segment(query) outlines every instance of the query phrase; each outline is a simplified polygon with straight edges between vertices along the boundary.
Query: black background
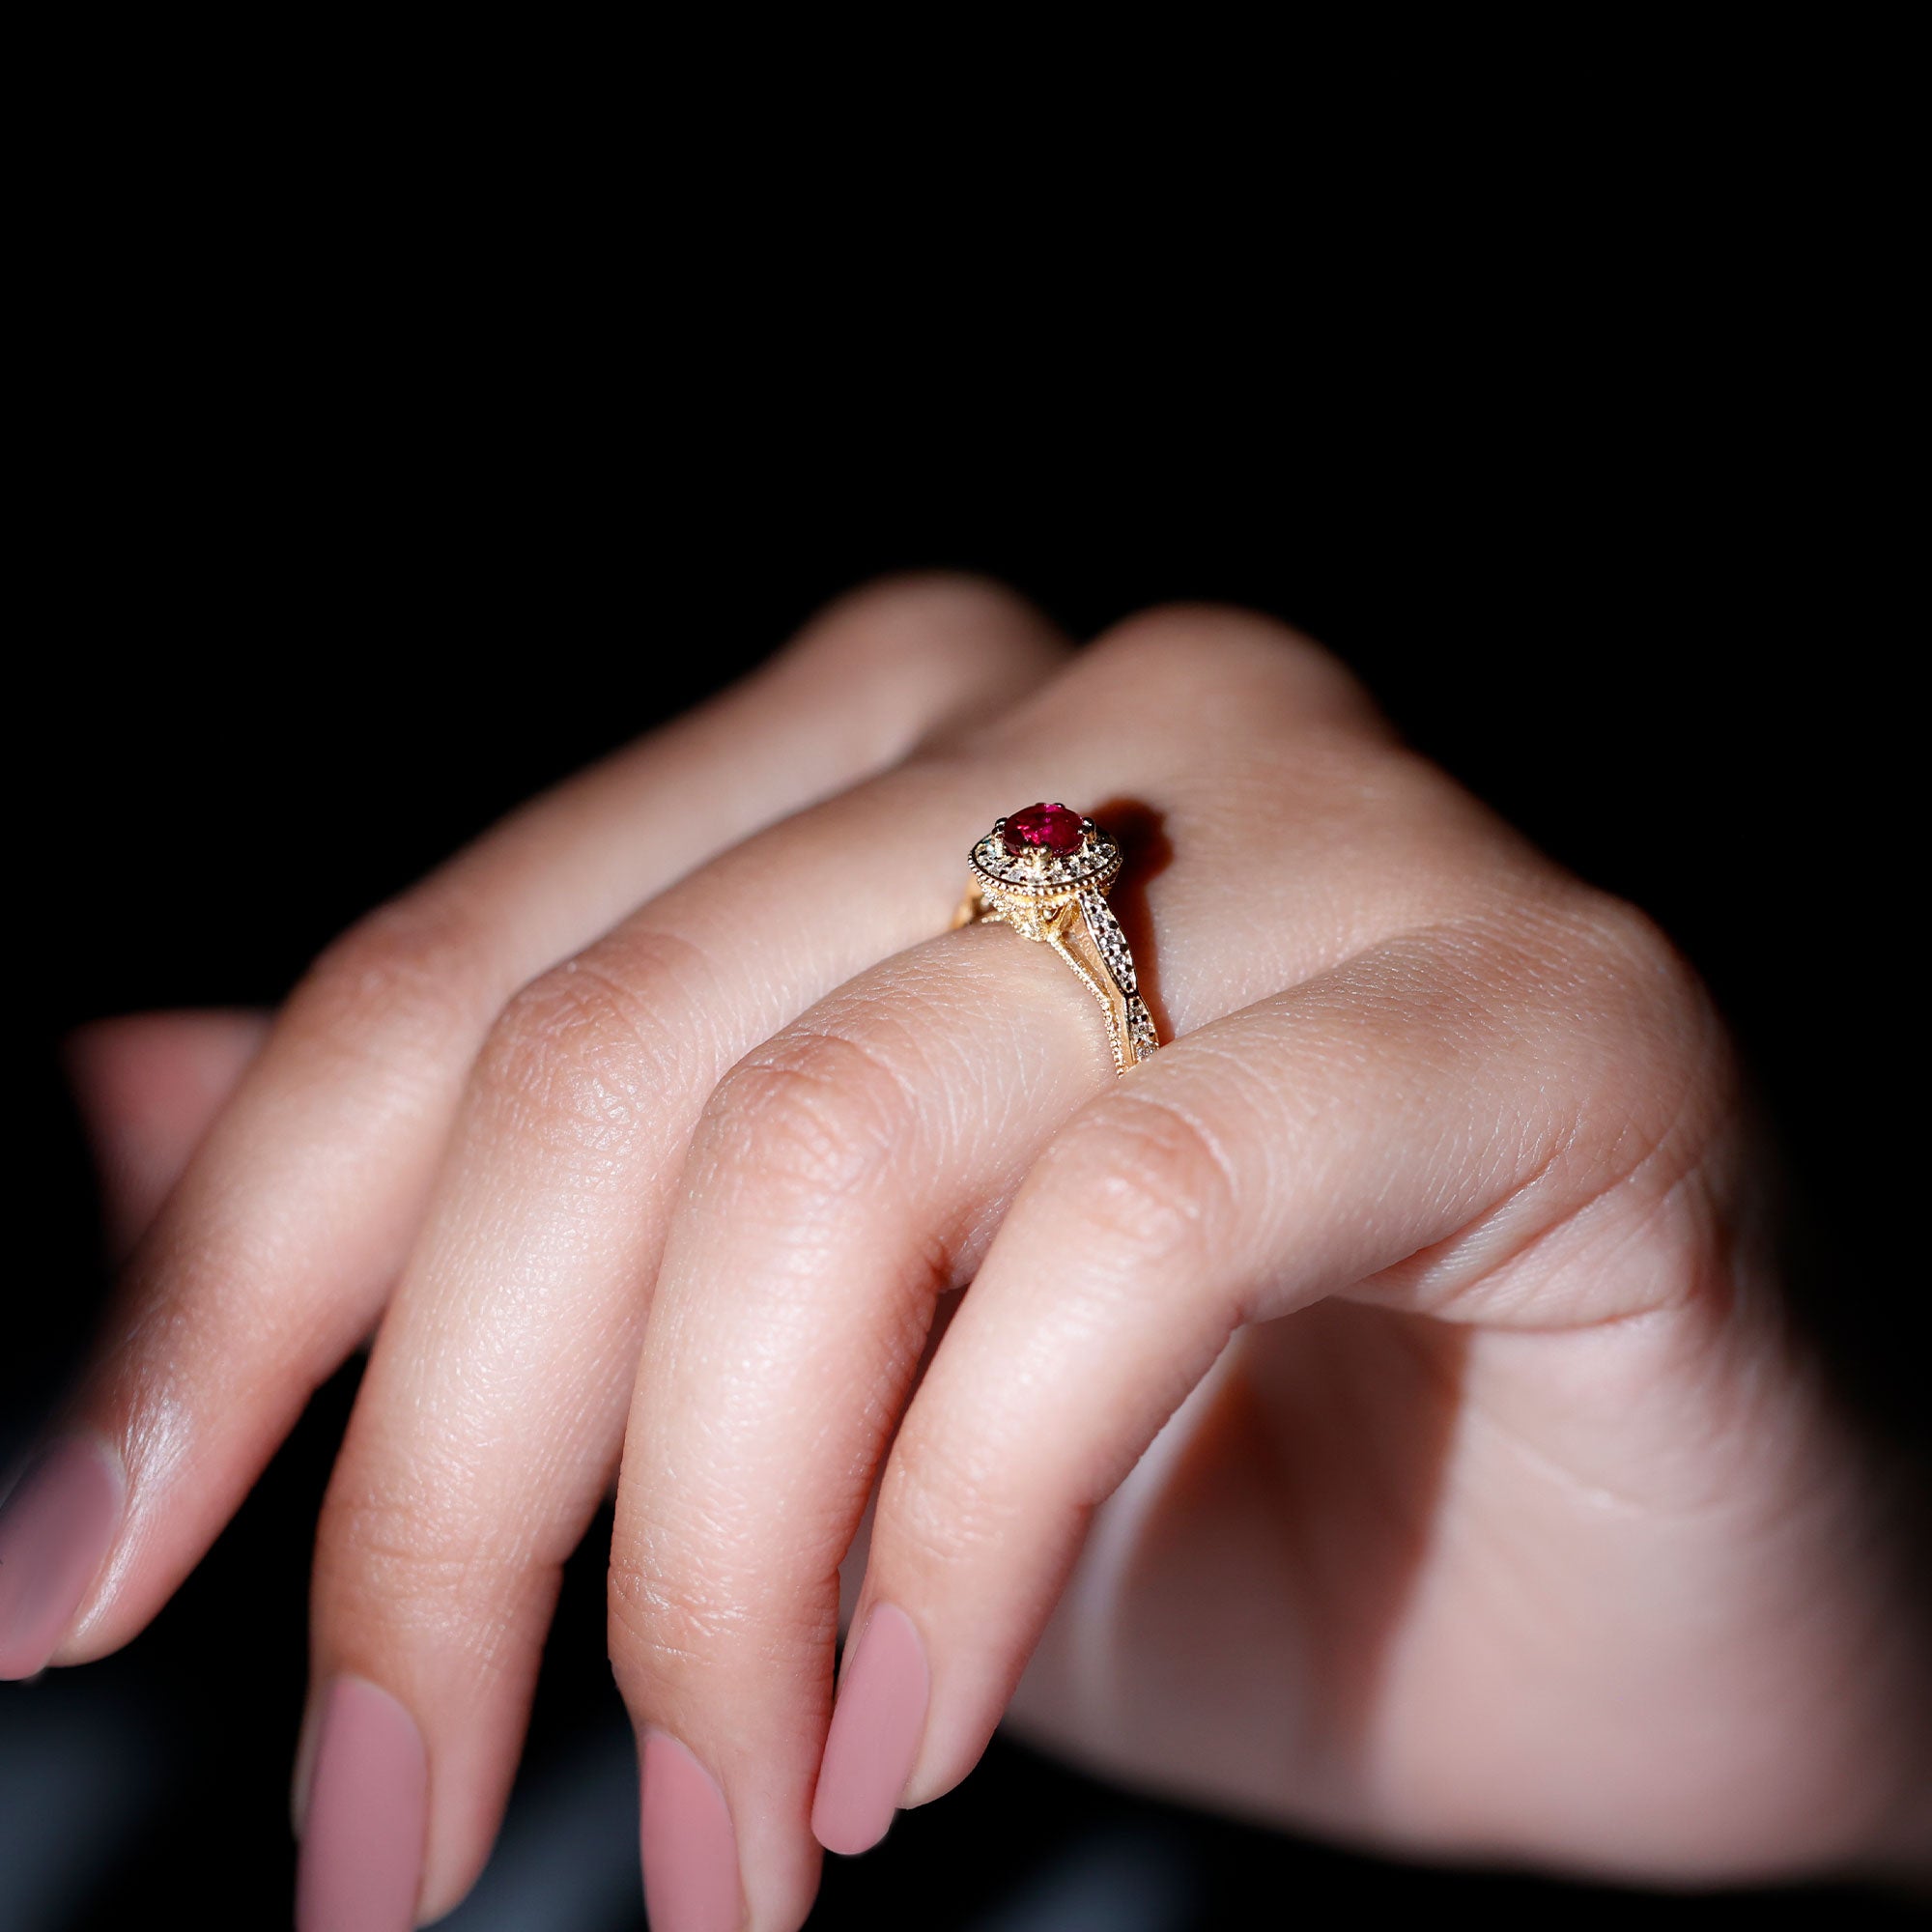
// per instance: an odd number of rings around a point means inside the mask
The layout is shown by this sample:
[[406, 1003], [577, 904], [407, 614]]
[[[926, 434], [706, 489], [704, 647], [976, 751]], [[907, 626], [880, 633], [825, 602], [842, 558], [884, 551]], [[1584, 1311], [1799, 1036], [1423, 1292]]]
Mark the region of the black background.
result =
[[[1791, 1162], [1795, 1294], [1876, 1431], [1911, 1437], [1913, 1378], [1870, 1106], [1890, 1079], [1892, 907], [1867, 884], [1874, 741], [1893, 639], [1865, 591], [1883, 519], [1847, 496], [1845, 452], [1818, 371], [1768, 397], [1795, 343], [1665, 277], [1649, 305], [1605, 289], [1586, 327], [1560, 301], [1492, 331], [1379, 324], [1347, 348], [1290, 327], [1232, 369], [1198, 345], [1168, 360], [1156, 394], [1144, 362], [1100, 367], [1065, 332], [1022, 403], [963, 365], [862, 368], [775, 355], [753, 328], [699, 366], [661, 353], [631, 370], [603, 337], [579, 368], [564, 327], [504, 380], [505, 335], [480, 350], [454, 308], [412, 322], [316, 295], [320, 314], [116, 372], [49, 456], [35, 525], [46, 539], [15, 735], [17, 952], [24, 977], [21, 1246], [0, 1368], [0, 1452], [11, 1451], [56, 1395], [103, 1287], [86, 1157], [56, 1071], [62, 1034], [95, 1015], [175, 1005], [270, 1005], [329, 936], [521, 798], [754, 663], [827, 596], [883, 570], [944, 563], [1004, 576], [1083, 636], [1153, 600], [1203, 597], [1252, 603], [1300, 623], [1357, 667], [1406, 731], [1569, 865], [1649, 907], [1707, 975], [1737, 1026]], [[33, 1724], [91, 1796], [73, 1815], [90, 1926], [138, 1923], [164, 1897], [210, 1926], [281, 1924], [293, 1870], [284, 1784], [300, 1702], [307, 1543], [355, 1372], [332, 1382], [230, 1532], [153, 1630], [113, 1661], [0, 1696], [0, 1725]], [[961, 1926], [1001, 1883], [1086, 1833], [1120, 1828], [1172, 1845], [1200, 1883], [1202, 1929], [1254, 1924], [1245, 1896], [1347, 1908], [1471, 1905], [1505, 1922], [1889, 1923], [1902, 1905], [1847, 1891], [1657, 1899], [1512, 1878], [1420, 1873], [1144, 1804], [1002, 1747], [961, 1793], [901, 1822], [879, 1854], [831, 1870], [816, 1926]], [[539, 1772], [611, 1710], [595, 1547], [568, 1578], [529, 1750]], [[901, 305], [874, 325], [918, 329]]]

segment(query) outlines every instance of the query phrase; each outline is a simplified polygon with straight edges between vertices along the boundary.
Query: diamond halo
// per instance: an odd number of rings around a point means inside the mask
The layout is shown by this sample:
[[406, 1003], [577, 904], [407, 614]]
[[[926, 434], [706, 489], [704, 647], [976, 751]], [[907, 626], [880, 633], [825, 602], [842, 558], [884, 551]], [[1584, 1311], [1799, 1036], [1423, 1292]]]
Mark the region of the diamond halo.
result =
[[1129, 944], [1105, 898], [1124, 864], [1120, 844], [1093, 821], [1061, 805], [1041, 802], [1002, 819], [971, 849], [969, 885], [954, 924], [1003, 922], [1026, 940], [1048, 943], [1079, 978], [1101, 1008], [1116, 1071], [1122, 1074], [1151, 1056], [1159, 1046], [1157, 1031], [1141, 993]]

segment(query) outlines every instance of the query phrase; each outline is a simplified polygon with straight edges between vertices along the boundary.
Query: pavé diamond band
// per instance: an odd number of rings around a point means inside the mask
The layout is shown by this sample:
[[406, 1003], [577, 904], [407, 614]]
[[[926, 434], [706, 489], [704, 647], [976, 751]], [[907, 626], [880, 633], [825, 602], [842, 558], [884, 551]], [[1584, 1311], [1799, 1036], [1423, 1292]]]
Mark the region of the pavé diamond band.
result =
[[1118, 1073], [1151, 1057], [1160, 1042], [1138, 985], [1130, 948], [1105, 897], [1122, 868], [1122, 851], [1101, 828], [1063, 805], [1039, 803], [1001, 820], [972, 848], [968, 889], [953, 922], [955, 927], [979, 922], [1004, 922], [1025, 938], [1049, 944], [1084, 982], [1101, 1007]]

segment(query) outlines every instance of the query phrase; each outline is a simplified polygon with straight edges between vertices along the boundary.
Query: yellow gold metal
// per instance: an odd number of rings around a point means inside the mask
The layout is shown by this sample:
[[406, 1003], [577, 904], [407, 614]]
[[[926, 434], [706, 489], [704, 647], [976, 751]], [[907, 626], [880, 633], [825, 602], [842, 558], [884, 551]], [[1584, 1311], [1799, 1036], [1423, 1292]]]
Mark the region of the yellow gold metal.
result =
[[1140, 989], [1127, 940], [1105, 900], [1124, 863], [1119, 846], [1088, 818], [1078, 851], [1059, 856], [1040, 849], [1009, 849], [1002, 838], [1004, 818], [973, 848], [968, 887], [952, 921], [953, 928], [979, 923], [1005, 923], [1025, 938], [1049, 945], [1073, 971], [1100, 1007], [1117, 1073], [1122, 1075], [1151, 1055], [1160, 1043]]

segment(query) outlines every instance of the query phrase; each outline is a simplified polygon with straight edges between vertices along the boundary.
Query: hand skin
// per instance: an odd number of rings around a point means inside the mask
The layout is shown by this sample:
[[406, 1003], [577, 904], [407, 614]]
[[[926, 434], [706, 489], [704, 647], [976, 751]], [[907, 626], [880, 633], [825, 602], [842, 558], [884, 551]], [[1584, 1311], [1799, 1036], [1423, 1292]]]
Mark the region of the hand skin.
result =
[[[791, 1932], [816, 1889], [813, 1798], [832, 1710], [841, 1559], [865, 1570], [854, 1628], [907, 1629], [924, 1712], [874, 1696], [910, 1769], [880, 1802], [929, 1803], [966, 1776], [1001, 1716], [1087, 1765], [1208, 1804], [1402, 1852], [1693, 1885], [1926, 1867], [1932, 1701], [1894, 1504], [1785, 1323], [1726, 1037], [1695, 980], [1641, 916], [1569, 878], [1400, 744], [1335, 661], [1261, 617], [1204, 608], [1150, 612], [1070, 658], [1037, 613], [994, 585], [937, 577], [858, 592], [748, 684], [527, 809], [330, 950], [267, 1033], [248, 1016], [163, 1016], [90, 1029], [73, 1055], [128, 1235], [155, 1211], [68, 1422], [99, 1434], [126, 1469], [127, 1511], [52, 1659], [83, 1663], [135, 1635], [200, 1557], [318, 1383], [374, 1328], [373, 1350], [320, 1526], [299, 1815], [326, 1687], [360, 1678], [420, 1729], [428, 1772], [416, 1917], [449, 1911], [478, 1875], [509, 1788], [559, 1570], [622, 1462], [610, 1587], [611, 1658], [633, 1716], [736, 1865], [719, 1923]], [[1117, 895], [1169, 1047], [1117, 1082], [1091, 1000], [1050, 953], [999, 927], [946, 931], [968, 846], [996, 816], [1041, 796], [1150, 815], [1158, 833]], [[658, 1876], [665, 1916], [709, 1912], [684, 1875]], [[829, 1838], [867, 1833], [820, 1805]]]

